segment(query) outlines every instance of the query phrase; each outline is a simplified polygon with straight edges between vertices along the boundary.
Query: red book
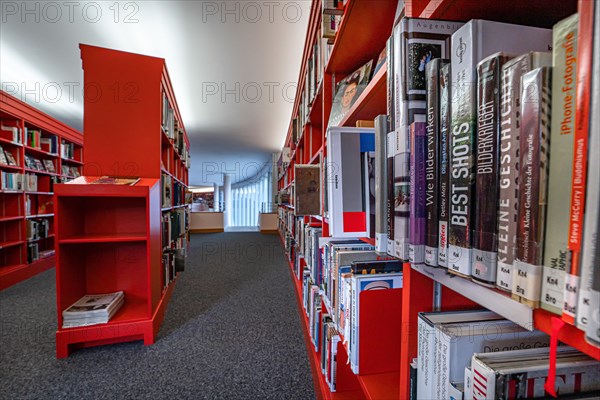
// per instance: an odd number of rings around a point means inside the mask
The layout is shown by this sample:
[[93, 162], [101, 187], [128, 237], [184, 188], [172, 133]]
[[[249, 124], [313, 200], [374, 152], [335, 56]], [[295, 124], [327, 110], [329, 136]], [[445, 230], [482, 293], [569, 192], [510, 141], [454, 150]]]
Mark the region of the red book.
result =
[[573, 325], [575, 321], [578, 287], [579, 283], [579, 270], [585, 200], [586, 176], [589, 129], [589, 118], [590, 112], [589, 108], [591, 95], [590, 91], [592, 70], [592, 49], [594, 2], [586, 0], [579, 0], [578, 7], [579, 12], [578, 65], [577, 69], [576, 112], [572, 177], [570, 223], [568, 243], [568, 247], [571, 254], [571, 260], [570, 273], [566, 273], [565, 280], [563, 313], [562, 319]]

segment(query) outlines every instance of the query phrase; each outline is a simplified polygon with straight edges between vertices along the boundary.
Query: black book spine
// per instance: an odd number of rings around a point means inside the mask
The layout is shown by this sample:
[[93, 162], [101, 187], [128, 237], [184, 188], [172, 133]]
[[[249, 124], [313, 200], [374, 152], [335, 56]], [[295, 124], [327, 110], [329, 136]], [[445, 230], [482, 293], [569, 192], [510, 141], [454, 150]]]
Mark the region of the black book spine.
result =
[[381, 260], [379, 261], [375, 261], [353, 262], [351, 265], [351, 272], [356, 275], [365, 274], [377, 274], [384, 273], [403, 272], [403, 262], [398, 260]]
[[477, 70], [477, 107], [478, 113], [475, 155], [476, 159], [475, 192], [472, 255], [472, 276], [475, 281], [490, 286], [495, 286], [497, 265], [497, 217], [499, 190], [499, 174], [498, 167], [499, 153], [500, 115], [501, 97], [502, 65], [512, 57], [499, 53], [487, 58], [479, 63]]
[[449, 63], [441, 66], [439, 77], [439, 93], [440, 109], [439, 116], [440, 120], [439, 147], [438, 184], [439, 188], [438, 193], [439, 210], [438, 223], [438, 266], [447, 268], [448, 253], [448, 228], [449, 206], [449, 194], [450, 174], [449, 170], [450, 144], [451, 108], [450, 95], [449, 91], [451, 71], [451, 66]]
[[395, 255], [394, 246], [394, 208], [395, 194], [394, 171], [395, 135], [395, 133], [392, 129], [387, 135], [387, 204], [386, 202], [387, 210], [387, 234], [388, 238], [387, 245], [387, 254], [394, 256]]
[[426, 128], [427, 142], [427, 148], [425, 174], [426, 182], [426, 230], [425, 253], [425, 263], [431, 266], [438, 267], [439, 216], [439, 200], [437, 195], [439, 188], [439, 175], [440, 121], [440, 95], [439, 84], [440, 70], [443, 65], [448, 63], [448, 60], [435, 59], [426, 65], [426, 78], [427, 98], [426, 102], [427, 112], [427, 124]]

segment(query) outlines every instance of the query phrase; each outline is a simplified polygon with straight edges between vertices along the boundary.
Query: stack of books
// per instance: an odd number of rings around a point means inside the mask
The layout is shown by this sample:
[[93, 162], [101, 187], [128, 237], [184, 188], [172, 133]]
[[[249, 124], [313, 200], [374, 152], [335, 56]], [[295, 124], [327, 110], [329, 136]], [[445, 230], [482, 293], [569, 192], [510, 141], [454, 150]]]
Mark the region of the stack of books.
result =
[[67, 309], [63, 311], [63, 328], [67, 328], [93, 325], [107, 323], [121, 307], [124, 303], [124, 292], [120, 291], [115, 293], [103, 294], [85, 295]]

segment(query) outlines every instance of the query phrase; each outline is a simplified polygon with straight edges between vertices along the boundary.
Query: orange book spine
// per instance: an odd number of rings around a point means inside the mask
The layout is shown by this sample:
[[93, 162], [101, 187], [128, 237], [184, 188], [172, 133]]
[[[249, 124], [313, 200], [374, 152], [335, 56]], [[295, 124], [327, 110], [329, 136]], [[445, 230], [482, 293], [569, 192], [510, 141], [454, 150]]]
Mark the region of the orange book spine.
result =
[[572, 169], [572, 177], [570, 221], [568, 248], [571, 255], [571, 261], [570, 272], [565, 276], [564, 301], [562, 319], [571, 324], [575, 322], [577, 298], [579, 283], [579, 270], [583, 223], [585, 204], [586, 177], [589, 129], [589, 116], [592, 59], [593, 17], [594, 3], [586, 0], [579, 0], [578, 6], [579, 18], [579, 38], [577, 75], [575, 137], [574, 153]]

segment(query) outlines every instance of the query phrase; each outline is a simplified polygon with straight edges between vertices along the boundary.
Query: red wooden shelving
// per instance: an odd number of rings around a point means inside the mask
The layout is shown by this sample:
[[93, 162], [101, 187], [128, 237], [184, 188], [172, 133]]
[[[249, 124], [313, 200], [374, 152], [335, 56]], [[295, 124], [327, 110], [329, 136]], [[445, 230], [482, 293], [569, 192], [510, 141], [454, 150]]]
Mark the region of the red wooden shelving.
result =
[[[53, 218], [54, 214], [42, 212], [42, 204], [52, 203], [52, 194], [51, 189], [54, 179], [62, 181], [70, 177], [66, 174], [62, 174], [62, 165], [60, 155], [60, 143], [65, 142], [72, 144], [80, 158], [83, 137], [81, 133], [12, 96], [0, 90], [0, 120], [3, 125], [19, 128], [22, 142], [13, 142], [6, 130], [2, 131], [4, 136], [0, 138], [0, 145], [4, 151], [10, 152], [17, 162], [18, 166], [0, 165], [0, 171], [8, 173], [36, 175], [38, 189], [29, 191], [19, 190], [0, 190], [0, 241], [4, 242], [0, 251], [0, 290], [4, 289], [55, 266], [55, 256], [28, 261], [28, 245], [38, 246], [39, 251], [54, 249]], [[38, 217], [50, 220], [50, 232], [47, 237], [35, 240], [26, 240], [26, 221]], [[26, 144], [26, 129], [40, 131], [43, 138], [54, 138], [58, 146], [56, 154]], [[40, 160], [52, 160], [56, 173], [26, 168], [25, 154]], [[32, 215], [26, 215], [26, 201], [31, 201]], [[8, 236], [18, 234], [19, 240], [8, 239]], [[77, 170], [81, 172], [81, 165], [73, 165]]]
[[[163, 259], [163, 250], [175, 246], [172, 236], [163, 244], [163, 213], [185, 207], [183, 195], [176, 205], [172, 196], [167, 207], [163, 207], [163, 181], [171, 181], [171, 195], [175, 194], [175, 183], [184, 191], [188, 180], [188, 166], [181, 153], [189, 154], [189, 143], [176, 102], [164, 59], [140, 55], [80, 44], [85, 82], [93, 82], [99, 90], [113, 93], [116, 84], [120, 86], [123, 97], [105, 96], [85, 100], [84, 126], [85, 130], [85, 175], [68, 184], [55, 186], [56, 211], [57, 295], [58, 329], [56, 333], [57, 357], [67, 357], [73, 349], [143, 339], [145, 346], [154, 343], [177, 278], [168, 277]], [[73, 328], [62, 328], [62, 311], [86, 294], [115, 292], [125, 291], [125, 304], [107, 324]], [[97, 177], [104, 176], [136, 176], [142, 178], [134, 185], [93, 184]], [[176, 134], [170, 137], [165, 133], [163, 111], [165, 97], [173, 113], [174, 123], [170, 129]], [[81, 160], [77, 157], [65, 161], [77, 165]], [[187, 236], [187, 231], [176, 239]]]
[[[402, 296], [401, 339], [399, 370], [357, 377], [360, 390], [348, 391], [359, 398], [387, 398], [404, 399], [409, 397], [409, 366], [417, 351], [417, 317], [419, 312], [433, 310], [434, 281], [441, 284], [441, 310], [480, 308], [484, 306], [530, 329], [539, 329], [551, 335], [553, 315], [542, 310], [532, 310], [508, 297], [499, 291], [488, 289], [458, 277], [448, 278], [439, 270], [433, 271], [423, 268], [414, 268], [406, 264], [404, 270], [404, 287]], [[349, 0], [347, 5], [322, 79], [317, 88], [316, 96], [309, 108], [309, 118], [298, 148], [292, 152], [292, 161], [287, 168], [287, 180], [281, 179], [278, 185], [279, 189], [288, 189], [294, 182], [293, 169], [295, 163], [316, 163], [326, 155], [326, 128], [333, 99], [335, 83], [371, 59], [375, 59], [391, 34], [397, 1]], [[505, 22], [548, 27], [577, 11], [577, 0], [534, 0], [530, 1], [510, 0], [408, 0], [404, 2], [403, 16], [462, 21], [478, 18]], [[372, 79], [339, 125], [352, 126], [359, 120], [369, 120], [380, 114], [385, 114], [387, 107], [387, 67], [383, 67]], [[304, 76], [320, 24], [321, 0], [313, 1], [299, 78], [298, 92], [291, 119], [298, 114], [304, 88]], [[583, 332], [567, 324], [557, 335], [560, 340], [599, 360], [600, 349], [585, 343]], [[331, 398], [342, 393], [329, 393], [323, 377], [314, 365], [315, 387], [322, 391], [318, 398]], [[303, 311], [301, 281], [295, 278], [290, 264], [306, 338], [308, 322]], [[321, 222], [324, 238], [329, 236], [328, 218], [321, 216], [312, 216], [308, 220]], [[291, 137], [292, 127], [291, 121], [284, 145], [295, 149]], [[307, 348], [314, 353], [314, 347], [307, 338]], [[360, 238], [366, 242], [374, 245], [373, 238]], [[318, 365], [319, 358], [311, 359], [311, 364]], [[282, 206], [292, 210], [294, 206]]]

